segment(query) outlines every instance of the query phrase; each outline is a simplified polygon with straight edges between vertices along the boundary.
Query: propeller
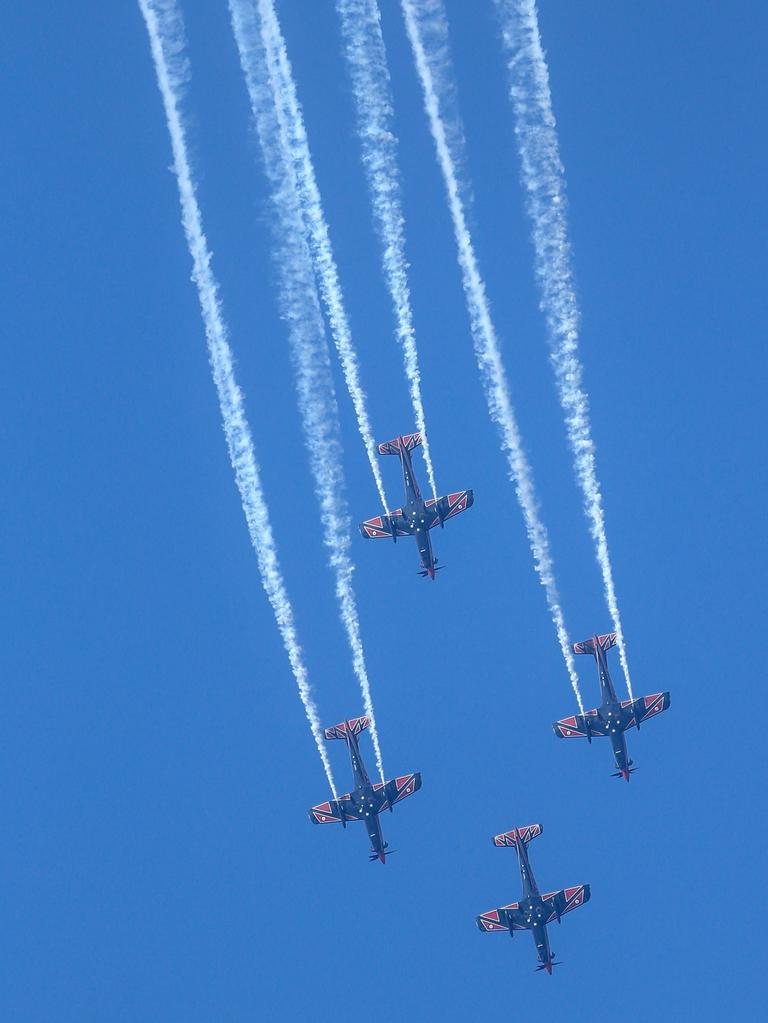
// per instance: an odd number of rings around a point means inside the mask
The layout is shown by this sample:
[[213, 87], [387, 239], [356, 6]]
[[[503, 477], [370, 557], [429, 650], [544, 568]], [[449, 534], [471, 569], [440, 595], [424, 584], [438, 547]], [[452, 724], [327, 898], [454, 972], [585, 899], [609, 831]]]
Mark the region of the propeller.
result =
[[540, 965], [536, 967], [536, 972], [547, 969], [546, 970], [551, 973], [551, 967], [556, 966], [562, 965], [562, 962], [555, 962], [553, 954], [549, 961]]

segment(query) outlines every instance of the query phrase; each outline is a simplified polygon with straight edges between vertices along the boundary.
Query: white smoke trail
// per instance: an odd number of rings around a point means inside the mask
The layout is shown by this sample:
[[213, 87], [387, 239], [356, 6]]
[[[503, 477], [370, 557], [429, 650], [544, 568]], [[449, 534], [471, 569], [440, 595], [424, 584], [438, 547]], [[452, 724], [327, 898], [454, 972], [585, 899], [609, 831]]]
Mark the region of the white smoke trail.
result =
[[[350, 521], [346, 504], [338, 412], [312, 260], [302, 217], [304, 201], [290, 143], [293, 121], [281, 101], [283, 73], [281, 54], [282, 42], [269, 27], [270, 21], [262, 22], [261, 34], [251, 6], [231, 0], [230, 13], [272, 193], [275, 216], [276, 261], [280, 279], [280, 306], [287, 324], [296, 371], [300, 411], [320, 510], [323, 536], [335, 577], [341, 617], [353, 656], [353, 667], [361, 689], [365, 713], [370, 719], [371, 736], [381, 780], [385, 781], [380, 745], [361, 635], [355, 593], [352, 584], [353, 567], [350, 555]], [[261, 5], [274, 17], [270, 3]]]
[[491, 418], [499, 428], [502, 446], [507, 455], [510, 474], [524, 518], [535, 567], [544, 590], [562, 653], [580, 710], [584, 711], [575, 664], [559, 600], [547, 531], [539, 515], [533, 479], [510, 398], [509, 389], [483, 280], [480, 273], [464, 211], [466, 187], [460, 185], [457, 168], [462, 162], [464, 142], [458, 114], [441, 109], [452, 104], [453, 94], [450, 84], [447, 24], [442, 0], [422, 0], [417, 14], [413, 0], [401, 0], [405, 22], [424, 96], [424, 102], [446, 190], [454, 231], [474, 346]]
[[408, 282], [397, 153], [397, 140], [391, 129], [393, 114], [389, 76], [378, 8], [375, 0], [337, 0], [337, 9], [341, 23], [357, 112], [357, 130], [361, 145], [363, 162], [371, 195], [374, 218], [382, 247], [383, 268], [396, 318], [396, 337], [402, 349], [405, 369], [416, 426], [422, 437], [423, 453], [432, 494], [437, 499], [436, 480], [427, 437], [420, 373]]
[[617, 601], [607, 541], [601, 489], [596, 474], [595, 447], [591, 433], [588, 397], [582, 385], [583, 369], [578, 353], [580, 313], [574, 288], [570, 246], [568, 238], [565, 181], [551, 101], [548, 70], [542, 47], [534, 0], [496, 0], [510, 79], [510, 92], [515, 118], [515, 131], [521, 163], [521, 177], [527, 196], [527, 207], [532, 223], [536, 275], [541, 293], [541, 307], [546, 319], [550, 349], [560, 401], [564, 411], [568, 438], [602, 577], [606, 600], [618, 641], [620, 658], [630, 697], [633, 697], [621, 619]]
[[211, 368], [218, 396], [229, 454], [253, 546], [256, 553], [263, 585], [271, 605], [333, 796], [337, 796], [318, 713], [312, 695], [302, 651], [297, 638], [292, 606], [285, 588], [242, 396], [234, 375], [232, 356], [218, 293], [218, 285], [210, 266], [211, 256], [205, 235], [187, 150], [186, 131], [180, 110], [180, 102], [188, 75], [183, 22], [175, 0], [138, 0], [146, 24], [159, 87], [163, 102], [172, 148], [184, 230], [193, 265], [193, 279], [196, 285], [206, 334]]
[[301, 212], [317, 278], [347, 387], [352, 400], [360, 432], [382, 504], [387, 511], [387, 505], [376, 446], [368, 414], [366, 395], [360, 380], [359, 362], [344, 304], [344, 300], [327, 224], [317, 183], [300, 105], [285, 44], [271, 0], [255, 0], [258, 7], [258, 25], [256, 19], [253, 0], [229, 0], [231, 18], [252, 108], [257, 108], [261, 103], [259, 79], [262, 70], [256, 64], [259, 51], [259, 34], [264, 49], [273, 54], [277, 71], [273, 86], [275, 93], [274, 102], [282, 107], [287, 118], [287, 143], [299, 193]]

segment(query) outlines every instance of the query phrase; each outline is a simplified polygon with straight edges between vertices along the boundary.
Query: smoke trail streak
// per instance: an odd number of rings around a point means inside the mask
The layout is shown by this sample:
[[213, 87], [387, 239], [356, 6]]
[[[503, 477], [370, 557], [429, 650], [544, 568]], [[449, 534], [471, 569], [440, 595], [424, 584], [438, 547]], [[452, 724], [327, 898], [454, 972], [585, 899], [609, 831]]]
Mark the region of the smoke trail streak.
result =
[[231, 351], [218, 292], [218, 285], [210, 266], [211, 256], [205, 235], [187, 150], [186, 131], [180, 110], [180, 102], [188, 76], [183, 22], [175, 0], [138, 0], [146, 24], [159, 87], [163, 102], [172, 148], [184, 230], [193, 265], [193, 279], [197, 287], [208, 347], [210, 364], [218, 396], [226, 441], [252, 544], [256, 553], [263, 586], [271, 605], [333, 796], [337, 795], [316, 706], [313, 699], [301, 648], [298, 642], [292, 606], [285, 588], [242, 395], [235, 378]]
[[595, 447], [591, 433], [588, 397], [582, 384], [583, 370], [578, 353], [580, 313], [575, 293], [567, 221], [567, 208], [564, 170], [560, 157], [555, 118], [552, 109], [548, 70], [541, 43], [535, 0], [496, 0], [510, 79], [510, 93], [515, 119], [515, 131], [521, 163], [521, 178], [525, 190], [535, 252], [535, 270], [541, 294], [540, 306], [545, 316], [552, 361], [575, 467], [603, 581], [606, 600], [617, 636], [620, 658], [629, 693], [633, 697], [622, 625], [616, 595], [606, 533], [602, 495], [596, 472]]
[[437, 499], [436, 481], [427, 436], [418, 357], [409, 290], [397, 155], [397, 140], [391, 129], [393, 117], [390, 83], [379, 13], [375, 0], [337, 0], [337, 9], [341, 22], [357, 113], [357, 130], [361, 145], [363, 162], [371, 195], [374, 218], [382, 247], [383, 268], [396, 319], [396, 336], [403, 352], [404, 365], [416, 426], [422, 437], [423, 453], [432, 494]]
[[468, 189], [459, 182], [457, 168], [462, 162], [464, 142], [458, 113], [442, 109], [452, 104], [447, 26], [442, 0], [423, 0], [417, 14], [413, 0], [401, 0], [405, 22], [424, 96], [424, 102], [446, 190], [453, 225], [475, 352], [491, 418], [499, 429], [502, 447], [508, 457], [509, 471], [524, 518], [535, 567], [544, 590], [562, 653], [580, 710], [584, 712], [574, 660], [559, 600], [547, 531], [539, 515], [533, 479], [510, 398], [509, 388], [483, 280], [480, 274], [464, 210]]
[[[343, 295], [321, 198], [317, 184], [302, 113], [285, 44], [271, 0], [256, 0], [263, 44], [274, 56], [277, 72], [274, 84], [276, 104], [281, 105], [287, 119], [287, 143], [300, 197], [300, 208], [317, 278], [346, 383], [354, 408], [360, 432], [383, 507], [388, 510], [376, 446], [368, 414], [366, 395], [360, 380], [359, 362], [345, 308]], [[254, 15], [254, 0], [230, 0], [229, 6], [252, 109], [260, 104], [258, 95], [260, 70], [255, 63], [258, 29]]]
[[385, 780], [378, 733], [366, 665], [352, 576], [354, 569], [350, 555], [350, 521], [346, 504], [338, 412], [328, 351], [311, 256], [303, 220], [304, 198], [293, 158], [291, 135], [294, 126], [291, 114], [282, 104], [285, 51], [270, 2], [261, 3], [259, 11], [267, 16], [257, 21], [252, 5], [230, 0], [230, 13], [269, 181], [275, 217], [275, 253], [280, 282], [280, 308], [287, 325], [297, 378], [298, 400], [321, 517], [324, 540], [335, 576], [341, 618], [353, 656], [353, 667], [362, 692], [365, 713], [370, 719], [371, 736], [381, 780]]

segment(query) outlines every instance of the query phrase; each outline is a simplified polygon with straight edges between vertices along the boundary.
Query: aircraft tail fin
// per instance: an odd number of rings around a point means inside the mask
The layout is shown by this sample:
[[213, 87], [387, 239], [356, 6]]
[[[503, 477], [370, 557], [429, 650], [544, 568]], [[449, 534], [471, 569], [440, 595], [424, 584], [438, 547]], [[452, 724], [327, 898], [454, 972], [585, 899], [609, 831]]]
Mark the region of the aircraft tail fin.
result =
[[371, 721], [366, 715], [341, 722], [337, 725], [324, 730], [325, 738], [329, 740], [334, 739], [346, 739], [348, 733], [356, 735], [369, 727]]
[[378, 445], [378, 451], [380, 455], [399, 455], [401, 440], [406, 451], [411, 451], [416, 447], [421, 445], [422, 441], [419, 431], [411, 434], [403, 435], [390, 441], [385, 442]]
[[541, 824], [537, 823], [522, 827], [516, 828], [493, 837], [493, 842], [494, 846], [499, 847], [512, 846], [516, 848], [519, 840], [525, 845], [541, 834], [543, 829]]
[[597, 643], [603, 651], [607, 651], [616, 644], [617, 637], [615, 632], [596, 636], [581, 642], [573, 644], [573, 652], [576, 654], [590, 654], [594, 655], [596, 651], [595, 643]]

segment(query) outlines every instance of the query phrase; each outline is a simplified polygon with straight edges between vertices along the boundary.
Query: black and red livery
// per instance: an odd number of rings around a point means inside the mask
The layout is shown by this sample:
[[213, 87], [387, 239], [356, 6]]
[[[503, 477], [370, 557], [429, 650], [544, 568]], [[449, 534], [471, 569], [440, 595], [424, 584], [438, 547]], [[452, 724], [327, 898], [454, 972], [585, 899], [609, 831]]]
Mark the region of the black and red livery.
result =
[[528, 930], [532, 932], [539, 962], [538, 970], [545, 970], [551, 975], [555, 957], [550, 948], [547, 925], [555, 920], [559, 923], [563, 915], [585, 904], [591, 897], [591, 886], [586, 884], [569, 887], [558, 891], [540, 894], [527, 854], [527, 844], [543, 832], [541, 824], [532, 824], [493, 836], [494, 847], [514, 847], [517, 851], [523, 894], [522, 900], [480, 914], [476, 919], [478, 928], [484, 932], [505, 932], [514, 937], [515, 931]]
[[421, 564], [419, 575], [435, 579], [437, 560], [433, 554], [429, 531], [437, 525], [443, 528], [444, 522], [469, 508], [474, 502], [473, 490], [466, 490], [452, 493], [437, 499], [432, 498], [424, 500], [414, 476], [410, 452], [422, 443], [420, 432], [399, 436], [393, 440], [378, 445], [380, 455], [396, 455], [400, 458], [404, 482], [405, 502], [402, 507], [362, 522], [359, 527], [365, 538], [391, 538], [396, 544], [398, 536], [415, 536]]
[[309, 812], [310, 819], [317, 824], [341, 823], [345, 828], [348, 821], [364, 821], [371, 844], [370, 860], [386, 861], [388, 843], [384, 841], [378, 814], [386, 809], [393, 810], [394, 804], [413, 794], [421, 788], [421, 773], [413, 773], [404, 775], [383, 783], [372, 783], [360, 755], [357, 736], [370, 726], [369, 717], [363, 716], [342, 722], [324, 731], [325, 739], [340, 739], [346, 742], [349, 751], [355, 788], [352, 792], [312, 807]]
[[593, 736], [610, 737], [617, 770], [613, 777], [622, 777], [628, 782], [635, 769], [629, 757], [624, 732], [633, 726], [639, 730], [642, 722], [661, 713], [670, 706], [670, 692], [661, 692], [631, 700], [618, 700], [608, 669], [606, 653], [616, 642], [616, 633], [612, 633], [597, 635], [588, 640], [572, 645], [575, 654], [593, 654], [597, 664], [602, 700], [601, 705], [597, 708], [556, 721], [553, 726], [556, 736], [564, 738], [586, 737], [591, 744]]

